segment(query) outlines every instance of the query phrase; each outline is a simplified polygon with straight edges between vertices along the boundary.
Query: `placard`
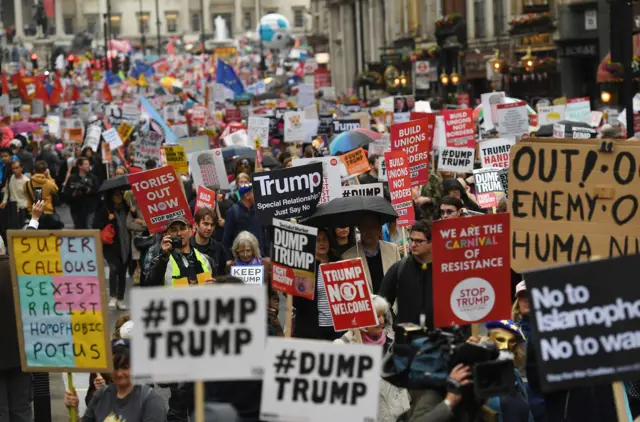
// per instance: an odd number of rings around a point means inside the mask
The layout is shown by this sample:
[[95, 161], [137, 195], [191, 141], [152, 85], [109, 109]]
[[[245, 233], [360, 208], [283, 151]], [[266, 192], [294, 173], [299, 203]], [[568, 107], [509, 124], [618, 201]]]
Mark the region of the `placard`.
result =
[[164, 145], [163, 148], [167, 164], [173, 167], [177, 174], [189, 174], [189, 169], [185, 152], [183, 147], [178, 145]]
[[448, 110], [442, 110], [441, 113], [444, 119], [446, 141], [447, 147], [454, 147], [458, 148], [462, 147], [467, 148], [475, 148], [475, 132], [474, 128], [475, 124], [473, 117], [473, 110], [469, 108], [468, 109]]
[[128, 180], [150, 233], [164, 232], [170, 221], [176, 218], [184, 218], [193, 225], [193, 219], [181, 185], [182, 181], [176, 174], [173, 167], [167, 166], [128, 175]]
[[221, 148], [211, 150], [195, 152], [188, 155], [188, 162], [192, 174], [194, 186], [204, 186], [214, 190], [223, 189], [229, 189], [229, 183], [226, 172]]
[[119, 147], [123, 145], [123, 143], [118, 133], [115, 128], [110, 128], [110, 129], [103, 131], [102, 135], [104, 139], [109, 145], [111, 150], [114, 151]]
[[560, 105], [544, 106], [537, 106], [538, 113], [539, 125], [543, 126], [555, 123], [565, 119], [566, 107], [565, 103]]
[[443, 147], [438, 157], [438, 171], [446, 171], [456, 173], [465, 173], [473, 171], [475, 150], [474, 148], [457, 148]]
[[315, 291], [315, 272], [316, 260], [315, 256], [316, 246], [317, 228], [288, 222], [273, 217], [274, 234], [273, 249], [272, 280], [271, 285], [273, 289], [280, 292], [313, 300]]
[[196, 201], [194, 211], [194, 215], [199, 208], [206, 207], [215, 210], [216, 197], [216, 193], [214, 191], [207, 188], [201, 185], [197, 186]]
[[371, 183], [367, 184], [359, 184], [346, 186], [342, 186], [342, 197], [361, 196], [366, 196], [370, 197], [375, 196], [384, 197], [384, 192], [383, 183]]
[[123, 121], [120, 125], [117, 132], [122, 142], [126, 142], [128, 140], [134, 129], [134, 127], [125, 121]]
[[342, 119], [338, 120], [333, 120], [333, 134], [336, 135], [348, 131], [354, 130], [360, 128], [360, 123], [361, 124], [359, 119]]
[[182, 146], [187, 157], [191, 154], [197, 152], [204, 151], [209, 149], [209, 140], [207, 136], [195, 136], [193, 137], [189, 137], [181, 138], [176, 141], [176, 144]]
[[245, 284], [251, 284], [264, 285], [264, 266], [260, 265], [244, 266], [230, 266], [230, 275], [238, 278], [242, 279]]
[[289, 422], [363, 421], [368, 422], [378, 420], [378, 408], [382, 361], [382, 351], [380, 346], [354, 344], [346, 346], [329, 342], [275, 337], [268, 337], [263, 356], [264, 373], [260, 413], [260, 419], [266, 421]]
[[85, 147], [89, 147], [95, 152], [97, 152], [100, 142], [100, 138], [102, 130], [100, 126], [96, 125], [91, 125], [87, 127], [87, 128], [83, 146]]
[[516, 139], [520, 139], [521, 137], [529, 134], [529, 121], [526, 103], [525, 101], [517, 101], [519, 102], [499, 104], [496, 106], [497, 110], [497, 119], [498, 117], [497, 128], [498, 132], [501, 137], [513, 137]]
[[387, 182], [388, 178], [386, 166], [386, 162], [383, 156], [379, 157], [378, 158], [378, 180], [383, 182]]
[[413, 199], [411, 189], [411, 183], [410, 174], [408, 168], [408, 159], [405, 151], [386, 151], [384, 155], [387, 168], [391, 201], [392, 205], [398, 216], [396, 223], [398, 227], [403, 227], [410, 226], [415, 220], [415, 211], [413, 205]]
[[269, 118], [262, 117], [258, 117], [250, 116], [248, 119], [248, 134], [250, 142], [254, 143], [256, 139], [259, 139], [260, 145], [263, 147], [269, 147]]
[[561, 138], [559, 139], [565, 138], [566, 128], [564, 124], [556, 123], [554, 123], [553, 126], [553, 135], [552, 133], [553, 138]]
[[156, 162], [157, 166], [160, 161], [160, 149], [164, 139], [161, 134], [151, 131], [150, 131], [147, 136], [140, 137], [137, 142], [138, 144], [135, 149], [134, 158], [135, 166], [139, 168], [145, 168], [145, 164], [147, 160], [152, 159]]
[[411, 186], [419, 186], [428, 183], [429, 169], [429, 157], [432, 146], [435, 127], [435, 114], [431, 114], [429, 117], [417, 120], [413, 120], [405, 123], [395, 124], [391, 126], [391, 151], [405, 151], [407, 155], [409, 166]]
[[307, 165], [313, 163], [321, 162], [323, 166], [323, 180], [322, 193], [318, 204], [322, 204], [336, 198], [342, 197], [341, 176], [340, 178], [342, 164], [337, 157], [321, 157], [305, 158], [299, 159], [295, 158], [291, 161], [294, 167]]
[[304, 112], [292, 111], [285, 112], [283, 117], [284, 121], [284, 140], [286, 143], [305, 142], [307, 137], [307, 133], [305, 129], [303, 124], [304, 118]]
[[274, 217], [285, 219], [300, 217], [308, 217], [314, 213], [322, 193], [323, 168], [322, 164], [317, 162], [308, 165], [251, 174], [255, 199], [256, 217], [265, 225], [270, 225]]
[[500, 195], [504, 190], [499, 177], [500, 168], [486, 168], [484, 169], [477, 169], [473, 170], [474, 177], [475, 181], [474, 185], [476, 198], [478, 205], [482, 208], [490, 208], [498, 206]]
[[640, 225], [638, 189], [640, 154], [640, 144], [633, 142], [606, 140], [613, 148], [611, 153], [598, 152], [602, 141], [593, 139], [558, 139], [546, 140], [531, 138], [521, 141], [512, 148], [509, 175], [509, 208], [511, 212], [512, 244], [511, 265], [516, 272], [563, 263], [585, 261], [594, 256], [607, 257], [639, 253], [640, 249], [637, 245], [638, 233], [636, 228]]
[[109, 315], [104, 278], [102, 244], [97, 230], [24, 230], [8, 230], [7, 235], [22, 372], [111, 372], [112, 366]]
[[509, 249], [509, 214], [494, 214], [433, 221], [433, 304], [434, 328], [509, 319], [511, 315], [511, 297]]
[[504, 168], [509, 167], [510, 161], [510, 152], [511, 148], [515, 143], [515, 139], [511, 138], [495, 138], [481, 141], [478, 146], [480, 160], [482, 168]]
[[379, 324], [377, 315], [372, 301], [370, 288], [365, 276], [364, 269], [361, 257], [332, 263], [321, 264], [320, 267], [332, 317], [334, 331], [342, 331], [352, 329], [357, 329], [375, 326]]
[[589, 97], [583, 97], [577, 98], [567, 99], [566, 110], [566, 119], [570, 121], [581, 122], [586, 123], [590, 123], [591, 119], [591, 112], [590, 101]]
[[243, 285], [214, 285], [183, 288], [150, 287], [131, 290], [131, 315], [134, 326], [132, 342], [135, 346], [131, 350], [131, 373], [137, 383], [239, 380], [259, 380], [262, 376], [262, 361], [266, 336], [266, 295], [262, 289], [248, 288]]
[[371, 168], [368, 160], [363, 148], [361, 147], [351, 151], [344, 154], [340, 155], [340, 159], [345, 165], [347, 173], [350, 176], [358, 175], [364, 173], [368, 172]]
[[636, 283], [629, 283], [629, 274], [635, 274], [640, 263], [640, 256], [635, 255], [572, 265], [565, 265], [526, 272], [527, 292], [529, 297], [532, 337], [537, 343], [535, 349], [537, 365], [542, 390], [547, 392], [621, 381], [636, 381], [640, 376], [640, 367], [638, 363], [638, 327], [640, 315], [635, 311], [640, 301], [640, 290]]

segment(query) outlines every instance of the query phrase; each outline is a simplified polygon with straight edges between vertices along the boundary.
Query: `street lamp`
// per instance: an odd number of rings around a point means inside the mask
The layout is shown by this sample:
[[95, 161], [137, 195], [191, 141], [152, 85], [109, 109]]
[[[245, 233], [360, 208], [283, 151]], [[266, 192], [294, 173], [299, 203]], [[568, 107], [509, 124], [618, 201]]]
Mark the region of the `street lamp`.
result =
[[443, 70], [440, 76], [440, 82], [445, 86], [449, 84], [449, 77], [443, 69]]
[[454, 85], [458, 85], [460, 78], [458, 74], [454, 70], [450, 76], [451, 83]]
[[527, 49], [527, 53], [520, 59], [524, 66], [526, 71], [528, 72], [532, 71], [535, 63], [536, 57], [531, 54], [531, 47], [530, 45]]
[[611, 100], [611, 93], [607, 91], [602, 91], [601, 94], [601, 99], [604, 104], [609, 103]]

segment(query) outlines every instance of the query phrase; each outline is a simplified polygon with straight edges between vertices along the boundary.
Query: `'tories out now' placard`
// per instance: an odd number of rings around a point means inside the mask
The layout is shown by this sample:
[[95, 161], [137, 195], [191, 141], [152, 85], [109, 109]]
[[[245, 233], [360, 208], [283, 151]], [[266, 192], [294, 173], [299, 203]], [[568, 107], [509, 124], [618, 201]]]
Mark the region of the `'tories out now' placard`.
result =
[[462, 325], [510, 318], [511, 306], [509, 236], [509, 214], [494, 214], [489, 215], [441, 220], [435, 221], [433, 225], [433, 307], [435, 327], [445, 327], [453, 324]]

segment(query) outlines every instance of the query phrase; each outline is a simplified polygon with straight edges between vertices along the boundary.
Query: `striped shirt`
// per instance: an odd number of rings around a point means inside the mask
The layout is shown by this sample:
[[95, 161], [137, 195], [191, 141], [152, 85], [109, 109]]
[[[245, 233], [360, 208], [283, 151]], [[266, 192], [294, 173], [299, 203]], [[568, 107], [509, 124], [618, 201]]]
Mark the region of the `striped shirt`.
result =
[[325, 287], [322, 273], [318, 268], [317, 275], [317, 297], [318, 317], [319, 327], [332, 327], [333, 325], [332, 315], [331, 315], [327, 293]]

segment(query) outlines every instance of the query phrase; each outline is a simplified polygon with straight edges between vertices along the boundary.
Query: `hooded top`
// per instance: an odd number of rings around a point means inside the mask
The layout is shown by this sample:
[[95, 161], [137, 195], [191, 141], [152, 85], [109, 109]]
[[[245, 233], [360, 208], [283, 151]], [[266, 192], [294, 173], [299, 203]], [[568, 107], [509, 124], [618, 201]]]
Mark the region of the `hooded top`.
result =
[[460, 192], [460, 198], [467, 209], [473, 211], [478, 212], [485, 213], [486, 211], [479, 207], [474, 201], [470, 199], [466, 191], [460, 182], [457, 179], [453, 178], [451, 179], [447, 179], [442, 182], [443, 191], [443, 195], [448, 195], [449, 190], [455, 189]]
[[32, 175], [31, 182], [25, 183], [24, 187], [27, 200], [27, 206], [30, 214], [34, 200], [34, 193], [31, 187], [35, 190], [42, 188], [42, 198], [45, 202], [43, 214], [52, 214], [55, 212], [53, 204], [53, 198], [58, 191], [58, 188], [54, 180], [44, 174], [37, 173]]

